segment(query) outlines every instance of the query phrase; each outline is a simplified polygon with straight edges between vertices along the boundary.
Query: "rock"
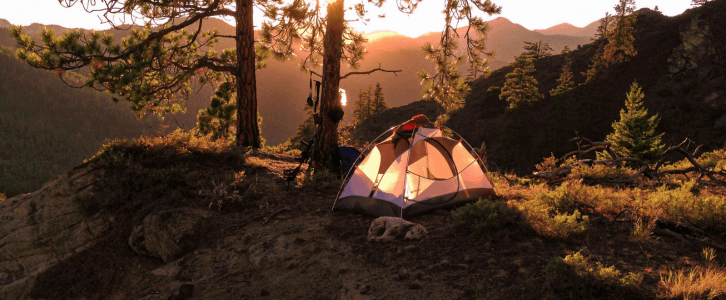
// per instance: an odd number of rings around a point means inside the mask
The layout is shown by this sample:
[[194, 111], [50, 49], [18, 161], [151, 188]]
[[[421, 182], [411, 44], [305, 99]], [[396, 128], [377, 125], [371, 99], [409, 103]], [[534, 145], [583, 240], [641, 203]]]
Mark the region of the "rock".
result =
[[173, 262], [161, 267], [154, 270], [151, 273], [155, 275], [162, 276], [173, 277], [177, 275], [181, 271], [181, 267], [179, 264], [179, 260]]
[[160, 258], [165, 262], [169, 262], [195, 249], [201, 233], [201, 227], [203, 218], [202, 214], [190, 209], [172, 209], [149, 214], [145, 217], [142, 224], [135, 227], [129, 239], [129, 245], [136, 252], [140, 254]]
[[707, 22], [693, 18], [688, 29], [680, 32], [682, 44], [675, 48], [668, 59], [668, 69], [670, 73], [674, 74], [689, 70], [703, 67], [698, 71], [707, 73], [711, 69], [710, 64], [716, 57], [716, 51], [713, 41], [713, 36]]
[[39, 190], [29, 194], [20, 195], [0, 202], [0, 274], [4, 274], [0, 280], [0, 299], [26, 298], [33, 281], [34, 276], [67, 259], [73, 255], [94, 245], [109, 230], [111, 222], [108, 217], [102, 213], [98, 213], [100, 205], [104, 200], [101, 195], [95, 195], [93, 191], [103, 172], [89, 164], [85, 164], [74, 169], [64, 175], [57, 177], [43, 185]]
[[369, 229], [367, 238], [369, 242], [388, 242], [393, 241], [397, 238], [404, 238], [404, 240], [419, 240], [428, 236], [427, 230], [421, 225], [407, 221], [401, 218], [391, 217], [379, 217], [373, 221]]
[[394, 277], [394, 279], [398, 280], [402, 280], [409, 279], [411, 276], [409, 271], [405, 268], [401, 268], [398, 272]]
[[359, 293], [362, 295], [368, 295], [372, 290], [371, 286], [369, 285], [365, 285], [360, 289]]
[[718, 119], [714, 122], [714, 127], [719, 129], [726, 128], [726, 114], [724, 114]]
[[179, 289], [172, 294], [168, 299], [171, 300], [186, 300], [191, 299], [193, 294], [194, 286], [193, 284], [182, 284]]

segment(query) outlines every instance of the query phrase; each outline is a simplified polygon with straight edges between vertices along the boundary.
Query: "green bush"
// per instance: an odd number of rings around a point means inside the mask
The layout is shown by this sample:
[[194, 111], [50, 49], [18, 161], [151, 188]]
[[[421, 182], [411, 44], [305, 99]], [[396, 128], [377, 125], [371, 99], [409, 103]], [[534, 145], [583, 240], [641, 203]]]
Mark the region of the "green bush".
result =
[[687, 222], [701, 229], [712, 230], [716, 232], [722, 232], [726, 231], [726, 198], [721, 196], [707, 195], [695, 195], [692, 191], [696, 185], [696, 181], [690, 181], [683, 184], [678, 188], [669, 190], [666, 186], [662, 186], [655, 191], [647, 194], [646, 200], [644, 204], [646, 212], [653, 215], [677, 222]]
[[487, 235], [488, 236], [503, 229], [516, 226], [522, 218], [521, 212], [514, 208], [503, 202], [480, 198], [477, 202], [466, 205], [455, 210], [453, 214], [454, 218], [453, 227], [459, 230], [470, 233]]
[[597, 164], [590, 166], [584, 164], [580, 164], [571, 170], [571, 173], [567, 177], [571, 179], [579, 179], [600, 180], [604, 179], [617, 180], [626, 180], [636, 173], [636, 170], [623, 166], [608, 166], [600, 164]]
[[614, 266], [607, 267], [599, 262], [592, 263], [579, 252], [568, 255], [563, 258], [557, 257], [553, 258], [544, 269], [544, 273], [551, 276], [553, 279], [558, 278], [565, 281], [567, 276], [577, 275], [578, 279], [570, 278], [568, 280], [581, 280], [583, 283], [593, 285], [603, 285], [615, 287], [622, 287], [635, 288], [643, 281], [643, 275], [631, 272], [625, 275]]
[[573, 212], [577, 210], [613, 216], [618, 213], [625, 207], [630, 205], [628, 199], [622, 194], [611, 189], [603, 188], [599, 186], [590, 186], [584, 185], [579, 181], [568, 181], [553, 190], [549, 191], [541, 191], [535, 195], [533, 201], [541, 202], [545, 203], [559, 212]]

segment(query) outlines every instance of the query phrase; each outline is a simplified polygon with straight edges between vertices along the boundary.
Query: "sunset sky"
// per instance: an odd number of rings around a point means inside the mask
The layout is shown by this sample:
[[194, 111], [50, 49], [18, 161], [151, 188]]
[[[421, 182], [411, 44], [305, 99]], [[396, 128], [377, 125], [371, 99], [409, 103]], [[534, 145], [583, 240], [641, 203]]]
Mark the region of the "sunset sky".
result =
[[[583, 27], [603, 17], [607, 11], [612, 13], [617, 0], [495, 0], [494, 3], [503, 7], [501, 15], [490, 17], [484, 15], [485, 21], [501, 16], [530, 29], [544, 29], [563, 23], [569, 23], [579, 27]], [[110, 26], [101, 23], [97, 16], [85, 12], [79, 5], [69, 8], [64, 8], [55, 0], [0, 0], [0, 18], [5, 19], [14, 24], [27, 25], [33, 23], [54, 24], [72, 28], [86, 28], [105, 29]], [[442, 31], [443, 21], [441, 11], [443, 7], [443, 1], [425, 0], [420, 3], [414, 15], [405, 15], [396, 10], [396, 1], [388, 0], [381, 10], [370, 5], [369, 14], [371, 21], [366, 25], [357, 22], [353, 24], [358, 30], [368, 33], [378, 31], [395, 31], [408, 36], [415, 37], [430, 32]], [[691, 0], [641, 0], [636, 2], [637, 8], [653, 8], [657, 5], [664, 14], [670, 16], [678, 15], [690, 7]], [[349, 6], [360, 2], [348, 0]], [[375, 16], [385, 14], [386, 18], [380, 19]], [[356, 15], [352, 14], [345, 19], [354, 19]], [[261, 20], [259, 12], [255, 20]]]

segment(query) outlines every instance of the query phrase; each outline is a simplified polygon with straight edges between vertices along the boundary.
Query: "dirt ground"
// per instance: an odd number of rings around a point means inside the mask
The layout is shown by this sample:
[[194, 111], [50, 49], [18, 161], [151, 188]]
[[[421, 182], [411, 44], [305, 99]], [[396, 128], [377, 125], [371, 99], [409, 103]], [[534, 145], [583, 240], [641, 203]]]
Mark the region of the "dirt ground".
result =
[[[341, 181], [332, 180], [310, 184], [299, 177], [296, 185], [287, 187], [282, 178], [283, 171], [297, 166], [290, 157], [259, 153], [253, 155], [266, 166], [247, 176], [259, 192], [252, 207], [223, 210], [208, 209], [209, 199], [198, 196], [178, 203], [205, 210], [204, 234], [196, 249], [167, 265], [159, 259], [138, 255], [128, 245], [129, 224], [139, 221], [141, 209], [137, 209], [103, 242], [52, 268], [36, 280], [33, 297], [49, 299], [511, 299], [567, 299], [594, 298], [638, 299], [657, 298], [663, 295], [659, 287], [661, 276], [671, 270], [701, 263], [704, 244], [672, 237], [653, 236], [644, 242], [634, 242], [629, 239], [632, 223], [591, 217], [592, 228], [585, 235], [566, 239], [548, 239], [518, 228], [506, 228], [492, 236], [480, 236], [461, 233], [452, 227], [453, 218], [451, 210], [440, 210], [409, 220], [424, 225], [430, 236], [422, 241], [398, 241], [387, 243], [371, 243], [366, 240], [367, 230], [375, 217], [330, 211]], [[547, 267], [554, 258], [561, 258], [579, 251], [591, 261], [615, 267], [623, 273], [643, 273], [643, 281], [637, 288], [629, 289], [589, 283], [575, 275], [569, 276], [549, 274]], [[719, 249], [718, 257], [722, 262], [726, 253]]]

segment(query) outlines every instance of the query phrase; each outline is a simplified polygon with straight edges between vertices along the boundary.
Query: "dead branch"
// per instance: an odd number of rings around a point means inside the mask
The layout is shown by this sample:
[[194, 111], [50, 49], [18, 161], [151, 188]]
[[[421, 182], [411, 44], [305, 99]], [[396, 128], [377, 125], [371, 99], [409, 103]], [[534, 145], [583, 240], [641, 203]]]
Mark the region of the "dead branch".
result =
[[379, 63], [379, 67], [371, 70], [358, 72], [350, 72], [340, 77], [341, 81], [342, 80], [352, 75], [362, 75], [371, 74], [378, 71], [382, 72], [395, 73], [393, 74], [397, 76], [397, 72], [402, 72], [402, 70], [390, 70], [382, 69]]
[[[584, 164], [589, 166], [598, 165], [615, 166], [622, 163], [634, 164], [639, 166], [638, 171], [627, 179], [626, 181], [630, 182], [642, 176], [654, 179], [667, 174], [686, 174], [692, 172], [697, 172], [700, 174], [699, 179], [706, 176], [713, 181], [719, 181], [713, 176], [717, 175], [726, 178], [726, 172], [722, 171], [714, 171], [698, 163], [695, 158], [700, 154], [703, 145], [699, 145], [691, 154], [683, 147], [694, 142], [687, 138], [679, 144], [668, 148], [657, 162], [654, 168], [647, 162], [637, 158], [627, 157], [621, 157], [611, 149], [612, 144], [606, 141], [600, 142], [594, 142], [586, 138], [578, 136], [570, 140], [576, 142], [578, 150], [572, 151], [566, 154], [557, 160], [558, 163], [562, 162], [573, 156], [579, 156], [596, 151], [604, 151], [610, 155], [611, 159], [581, 159], [571, 164], [563, 165], [549, 172], [534, 172], [533, 176], [544, 179], [550, 180], [562, 176], [566, 176], [571, 170], [579, 165]], [[664, 165], [668, 160], [670, 156], [675, 153], [681, 154], [691, 163], [692, 167], [659, 171], [660, 167]]]

